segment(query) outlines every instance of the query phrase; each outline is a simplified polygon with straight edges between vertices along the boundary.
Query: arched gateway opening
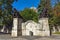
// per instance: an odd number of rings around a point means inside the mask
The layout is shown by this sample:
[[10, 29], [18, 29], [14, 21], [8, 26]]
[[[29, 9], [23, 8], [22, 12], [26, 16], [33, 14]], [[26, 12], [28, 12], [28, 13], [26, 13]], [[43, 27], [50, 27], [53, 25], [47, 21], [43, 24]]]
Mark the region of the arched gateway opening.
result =
[[33, 32], [31, 31], [29, 31], [30, 36], [33, 36]]

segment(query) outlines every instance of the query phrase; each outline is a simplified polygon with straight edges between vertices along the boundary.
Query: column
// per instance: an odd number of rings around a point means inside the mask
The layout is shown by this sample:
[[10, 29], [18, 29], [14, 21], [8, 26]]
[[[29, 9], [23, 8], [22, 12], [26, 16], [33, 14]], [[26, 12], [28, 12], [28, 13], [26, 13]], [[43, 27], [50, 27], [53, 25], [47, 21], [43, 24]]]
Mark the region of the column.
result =
[[17, 32], [18, 22], [18, 18], [13, 18], [13, 25], [12, 32], [11, 36], [13, 37], [17, 37]]

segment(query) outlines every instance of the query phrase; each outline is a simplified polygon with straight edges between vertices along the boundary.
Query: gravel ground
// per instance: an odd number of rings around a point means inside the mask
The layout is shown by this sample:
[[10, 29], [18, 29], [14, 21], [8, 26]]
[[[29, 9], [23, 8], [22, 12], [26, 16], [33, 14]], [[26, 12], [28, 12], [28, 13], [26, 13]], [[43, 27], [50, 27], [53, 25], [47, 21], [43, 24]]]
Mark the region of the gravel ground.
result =
[[60, 40], [60, 35], [53, 35], [49, 37], [45, 37], [35, 36], [21, 36], [14, 38], [10, 36], [12, 35], [6, 34], [0, 34], [0, 40]]

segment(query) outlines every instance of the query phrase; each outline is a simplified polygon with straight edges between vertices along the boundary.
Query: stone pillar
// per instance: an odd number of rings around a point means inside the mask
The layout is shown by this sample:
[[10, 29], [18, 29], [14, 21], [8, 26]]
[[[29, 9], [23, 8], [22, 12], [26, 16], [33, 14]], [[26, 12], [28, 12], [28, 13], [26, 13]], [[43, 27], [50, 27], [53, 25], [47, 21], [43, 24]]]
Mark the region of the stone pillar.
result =
[[39, 22], [41, 26], [42, 31], [41, 32], [41, 36], [50, 36], [50, 31], [49, 27], [48, 18], [41, 18], [40, 17]]
[[13, 18], [13, 25], [12, 32], [11, 36], [13, 37], [17, 37], [17, 32], [18, 22], [18, 18]]
[[50, 36], [50, 31], [49, 27], [48, 18], [42, 18], [43, 25], [42, 23], [43, 27], [43, 35], [46, 36]]

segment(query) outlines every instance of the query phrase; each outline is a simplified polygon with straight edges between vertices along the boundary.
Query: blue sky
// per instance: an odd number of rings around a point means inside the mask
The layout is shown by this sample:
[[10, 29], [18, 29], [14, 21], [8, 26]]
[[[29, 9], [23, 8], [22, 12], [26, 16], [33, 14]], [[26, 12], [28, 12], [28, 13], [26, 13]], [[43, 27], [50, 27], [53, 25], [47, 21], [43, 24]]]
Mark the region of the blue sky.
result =
[[[27, 7], [28, 8], [33, 7], [31, 6], [37, 7], [40, 2], [40, 0], [18, 0], [19, 1], [12, 3], [14, 4], [12, 4], [14, 9], [15, 7], [18, 11], [22, 10]], [[50, 1], [52, 2], [52, 6], [53, 4], [54, 6], [55, 0]]]

